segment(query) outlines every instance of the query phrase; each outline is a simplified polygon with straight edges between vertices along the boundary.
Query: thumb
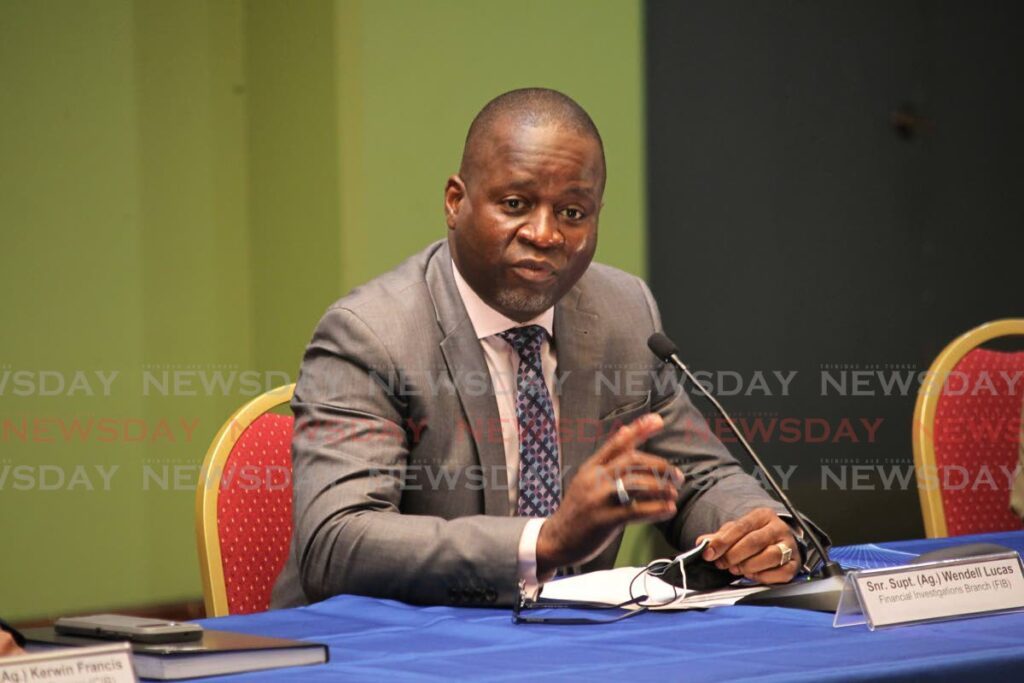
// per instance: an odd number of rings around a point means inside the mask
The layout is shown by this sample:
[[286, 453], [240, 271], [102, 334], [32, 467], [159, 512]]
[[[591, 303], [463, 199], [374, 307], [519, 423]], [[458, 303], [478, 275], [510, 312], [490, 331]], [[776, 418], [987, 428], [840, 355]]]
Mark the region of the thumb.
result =
[[706, 561], [714, 561], [718, 556], [720, 551], [716, 546], [715, 542], [717, 539], [716, 534], [705, 534], [698, 537], [695, 544], [698, 546], [706, 540], [708, 544], [701, 556]]

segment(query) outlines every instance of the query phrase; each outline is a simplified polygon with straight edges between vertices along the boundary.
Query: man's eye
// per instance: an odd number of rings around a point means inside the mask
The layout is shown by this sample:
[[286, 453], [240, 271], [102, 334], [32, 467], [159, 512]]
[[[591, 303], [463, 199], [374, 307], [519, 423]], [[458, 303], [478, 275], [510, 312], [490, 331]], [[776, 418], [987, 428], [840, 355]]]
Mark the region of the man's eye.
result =
[[509, 198], [502, 201], [504, 205], [508, 210], [514, 211], [518, 211], [524, 208], [525, 204], [524, 200], [517, 198]]
[[575, 221], [582, 219], [584, 215], [580, 209], [574, 208], [567, 208], [563, 210], [563, 214], [569, 219]]

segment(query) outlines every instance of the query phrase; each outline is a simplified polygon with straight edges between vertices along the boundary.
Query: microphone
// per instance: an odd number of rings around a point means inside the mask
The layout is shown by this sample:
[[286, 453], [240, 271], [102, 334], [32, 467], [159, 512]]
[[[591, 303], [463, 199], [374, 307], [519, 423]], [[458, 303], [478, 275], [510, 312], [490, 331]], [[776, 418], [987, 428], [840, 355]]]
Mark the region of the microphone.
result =
[[654, 333], [648, 340], [648, 347], [659, 359], [678, 368], [701, 393], [712, 403], [772, 489], [822, 560], [821, 579], [786, 585], [753, 594], [740, 600], [737, 604], [754, 604], [795, 607], [805, 609], [835, 612], [843, 586], [843, 571], [839, 564], [831, 560], [827, 551], [816, 534], [812, 531], [726, 411], [714, 396], [698, 382], [679, 357], [676, 345], [664, 333]]

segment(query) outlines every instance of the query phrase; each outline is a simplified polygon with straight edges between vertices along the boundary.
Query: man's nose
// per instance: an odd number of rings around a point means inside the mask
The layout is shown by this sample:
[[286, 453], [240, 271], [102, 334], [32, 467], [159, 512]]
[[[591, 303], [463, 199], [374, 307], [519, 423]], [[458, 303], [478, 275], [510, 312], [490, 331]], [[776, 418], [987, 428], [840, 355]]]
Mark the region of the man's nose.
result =
[[564, 237], [560, 231], [555, 213], [552, 208], [543, 206], [536, 209], [527, 225], [523, 226], [519, 233], [521, 238], [542, 249], [558, 246], [564, 241]]

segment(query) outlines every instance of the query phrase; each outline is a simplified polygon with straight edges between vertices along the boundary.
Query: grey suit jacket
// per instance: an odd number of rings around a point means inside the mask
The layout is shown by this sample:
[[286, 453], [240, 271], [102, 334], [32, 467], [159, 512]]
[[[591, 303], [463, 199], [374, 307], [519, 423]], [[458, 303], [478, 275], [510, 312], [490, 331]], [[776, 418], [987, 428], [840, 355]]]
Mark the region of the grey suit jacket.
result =
[[[507, 471], [497, 407], [483, 352], [455, 286], [448, 245], [440, 241], [330, 306], [306, 350], [293, 401], [294, 527], [291, 552], [273, 592], [271, 607], [294, 606], [345, 593], [391, 598], [418, 604], [510, 604], [516, 596], [518, 542], [526, 521], [509, 510]], [[674, 377], [647, 349], [647, 337], [662, 328], [656, 304], [643, 280], [607, 266], [593, 264], [574, 288], [555, 306], [554, 325], [563, 491], [580, 466], [614, 429], [649, 411], [660, 412], [667, 427], [643, 447], [676, 463], [687, 475], [676, 518], [662, 525], [667, 540], [678, 547], [691, 546], [695, 538], [761, 505], [783, 510], [742, 469], [712, 433]], [[582, 569], [612, 567], [621, 539], [617, 539]]]

